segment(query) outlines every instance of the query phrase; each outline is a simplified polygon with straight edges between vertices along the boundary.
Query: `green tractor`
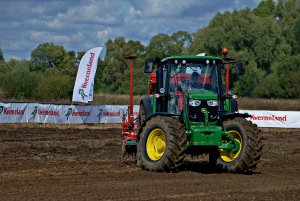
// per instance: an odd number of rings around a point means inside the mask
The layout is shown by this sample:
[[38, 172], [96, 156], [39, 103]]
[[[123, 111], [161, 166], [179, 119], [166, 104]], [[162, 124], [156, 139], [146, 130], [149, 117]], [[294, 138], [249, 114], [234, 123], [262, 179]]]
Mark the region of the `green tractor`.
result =
[[[263, 144], [260, 132], [256, 125], [246, 119], [251, 115], [239, 113], [237, 103], [229, 89], [229, 81], [230, 73], [234, 71], [238, 75], [243, 74], [244, 70], [243, 66], [238, 62], [232, 59], [227, 56], [228, 49], [222, 49], [223, 58], [211, 56], [173, 56], [151, 62], [146, 62], [145, 67], [145, 71], [149, 76], [149, 83], [148, 87], [149, 95], [141, 100], [139, 112], [139, 124], [137, 130], [137, 136], [136, 143], [129, 140], [128, 143], [131, 147], [136, 144], [137, 160], [137, 165], [147, 170], [154, 171], [164, 171], [168, 172], [176, 170], [182, 164], [187, 154], [196, 155], [209, 154], [209, 165], [227, 172], [240, 173], [250, 173], [254, 171], [261, 157]], [[156, 67], [156, 72], [152, 72], [154, 67]]]

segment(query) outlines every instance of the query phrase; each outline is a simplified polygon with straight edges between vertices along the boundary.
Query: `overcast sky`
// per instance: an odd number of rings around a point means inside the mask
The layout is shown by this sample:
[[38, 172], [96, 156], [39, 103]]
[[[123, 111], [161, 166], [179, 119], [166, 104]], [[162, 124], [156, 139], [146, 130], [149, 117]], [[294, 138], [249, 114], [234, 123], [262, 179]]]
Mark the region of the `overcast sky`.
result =
[[127, 40], [139, 40], [146, 46], [152, 37], [160, 33], [171, 34], [180, 30], [192, 33], [207, 25], [211, 18], [218, 12], [230, 11], [247, 7], [254, 9], [261, 0], [0, 0], [0, 47], [4, 53], [5, 60], [13, 58], [22, 59], [30, 59], [31, 51], [35, 49], [37, 45], [46, 42], [51, 42], [55, 44], [64, 46], [66, 50], [85, 51], [97, 46], [104, 46], [107, 40], [122, 36]]

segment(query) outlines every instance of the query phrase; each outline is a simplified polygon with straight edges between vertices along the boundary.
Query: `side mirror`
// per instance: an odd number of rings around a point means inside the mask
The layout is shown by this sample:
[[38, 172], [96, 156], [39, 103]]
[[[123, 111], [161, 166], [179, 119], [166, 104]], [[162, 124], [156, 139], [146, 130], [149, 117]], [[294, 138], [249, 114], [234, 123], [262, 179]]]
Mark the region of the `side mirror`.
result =
[[149, 61], [147, 61], [146, 63], [145, 61], [144, 72], [145, 73], [152, 73], [153, 69], [153, 62]]
[[245, 71], [245, 70], [243, 66], [243, 64], [239, 63], [238, 62], [235, 66], [235, 70], [237, 75], [243, 75]]

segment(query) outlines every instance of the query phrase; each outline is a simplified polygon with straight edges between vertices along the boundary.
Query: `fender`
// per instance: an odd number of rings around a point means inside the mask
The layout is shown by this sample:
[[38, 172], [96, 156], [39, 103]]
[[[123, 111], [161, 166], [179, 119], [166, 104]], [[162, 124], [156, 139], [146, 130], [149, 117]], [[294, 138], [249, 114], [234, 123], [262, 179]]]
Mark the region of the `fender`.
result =
[[236, 99], [232, 98], [230, 99], [229, 100], [231, 107], [231, 112], [238, 112], [238, 105]]
[[152, 101], [150, 97], [148, 96], [144, 98], [140, 101], [140, 105], [143, 105], [144, 106], [145, 114], [145, 119], [147, 119], [151, 116], [153, 112], [152, 111]]
[[156, 116], [166, 116], [170, 117], [173, 116], [180, 117], [180, 115], [177, 115], [165, 112], [158, 112], [156, 113], [151, 115], [147, 118], [146, 119], [142, 125], [140, 127], [137, 133], [137, 140], [139, 140], [140, 133], [142, 132], [144, 125], [145, 127], [146, 122], [150, 120], [152, 118]]
[[247, 113], [228, 113], [223, 115], [222, 115], [221, 119], [223, 120], [221, 121], [224, 121], [228, 119], [232, 119], [238, 117], [244, 118], [248, 118], [252, 116]]

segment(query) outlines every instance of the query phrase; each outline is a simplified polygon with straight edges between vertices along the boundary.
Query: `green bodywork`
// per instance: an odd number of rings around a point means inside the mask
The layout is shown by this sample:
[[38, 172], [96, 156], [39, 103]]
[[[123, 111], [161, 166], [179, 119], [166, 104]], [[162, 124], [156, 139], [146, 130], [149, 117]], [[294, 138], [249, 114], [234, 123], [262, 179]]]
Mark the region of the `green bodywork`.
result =
[[224, 110], [228, 112], [229, 113], [233, 112], [232, 111], [231, 105], [230, 104], [230, 100], [228, 99], [227, 98], [224, 102]]
[[187, 94], [186, 92], [185, 101], [184, 108], [185, 108], [183, 112], [185, 128], [186, 128], [186, 133], [188, 137], [188, 146], [218, 146], [222, 145], [222, 135], [226, 134], [222, 127], [216, 125], [216, 122], [209, 122], [208, 116], [210, 112], [206, 110], [206, 108], [201, 109], [201, 112], [204, 113], [205, 117], [205, 121], [203, 122], [194, 122], [189, 120], [188, 115], [188, 109], [187, 107], [188, 99], [199, 100], [201, 101], [206, 100], [217, 100], [217, 94], [211, 91], [193, 89], [195, 90], [190, 90]]
[[188, 139], [188, 146], [218, 146], [222, 145], [222, 135], [226, 135], [225, 134], [222, 128], [222, 127], [214, 125], [202, 125], [198, 123], [192, 123], [192, 124], [189, 129], [189, 130], [186, 131], [189, 141]]
[[[205, 109], [201, 112], [203, 112], [205, 116], [205, 122], [194, 122], [189, 120], [188, 116], [188, 112], [187, 105], [188, 99], [201, 100], [201, 101], [206, 100], [217, 100], [218, 97], [216, 93], [206, 90], [195, 90], [191, 90], [186, 94], [184, 103], [183, 118], [184, 124], [186, 129], [186, 133], [188, 138], [188, 146], [218, 146], [218, 148], [228, 149], [233, 151], [239, 148], [238, 144], [230, 142], [226, 143], [222, 143], [222, 139], [226, 138], [231, 139], [231, 136], [227, 134], [221, 126], [218, 126], [216, 122], [209, 122], [208, 118], [209, 112]], [[154, 95], [150, 95], [153, 115], [155, 114], [157, 106], [156, 103], [156, 98]], [[230, 103], [226, 100], [224, 103], [224, 107], [226, 111], [230, 112]]]
[[[232, 152], [238, 151], [240, 147], [239, 143], [235, 142], [230, 135], [228, 135], [222, 126], [218, 125], [217, 120], [213, 121], [209, 121], [209, 111], [205, 108], [201, 108], [201, 111], [204, 115], [204, 122], [198, 122], [200, 121], [195, 122], [190, 120], [188, 115], [188, 105], [189, 99], [197, 100], [202, 101], [206, 101], [211, 100], [218, 101], [218, 93], [209, 90], [195, 89], [191, 89], [185, 93], [184, 98], [184, 107], [182, 115], [187, 137], [188, 137], [188, 147], [202, 146], [206, 147], [213, 146], [217, 147], [220, 149], [226, 149]], [[207, 56], [171, 56], [173, 57], [168, 57], [162, 60], [163, 63], [169, 60], [180, 59], [195, 59], [218, 60], [223, 60], [219, 57]], [[157, 97], [154, 95], [150, 95], [151, 103], [151, 108], [153, 116], [157, 110]], [[218, 102], [224, 104], [224, 111], [227, 113], [231, 113], [230, 99], [226, 99]]]
[[207, 60], [205, 59], [212, 60], [222, 60], [221, 58], [213, 56], [170, 56], [172, 57], [167, 57], [162, 60], [162, 62], [164, 62], [168, 60], [181, 59], [202, 59], [203, 61], [203, 59]]

